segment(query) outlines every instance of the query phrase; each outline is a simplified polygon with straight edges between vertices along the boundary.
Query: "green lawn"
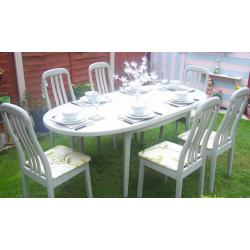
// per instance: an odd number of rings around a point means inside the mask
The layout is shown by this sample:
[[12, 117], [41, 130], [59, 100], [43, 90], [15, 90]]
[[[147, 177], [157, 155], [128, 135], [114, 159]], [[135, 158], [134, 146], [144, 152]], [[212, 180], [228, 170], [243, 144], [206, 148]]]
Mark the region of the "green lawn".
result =
[[[233, 167], [233, 176], [230, 178], [225, 177], [225, 173], [227, 160], [227, 155], [226, 153], [219, 157], [217, 163], [215, 186], [215, 193], [211, 195], [208, 191], [210, 161], [207, 159], [206, 170], [204, 197], [250, 197], [250, 122], [245, 120], [241, 120], [238, 128], [236, 142]], [[122, 135], [118, 137], [118, 150], [112, 150], [112, 139], [110, 135], [107, 137], [102, 137], [103, 156], [98, 156], [96, 147], [95, 138], [86, 138], [86, 153], [92, 157], [90, 164], [93, 193], [94, 197], [122, 197], [122, 177], [123, 169], [122, 165], [123, 145]], [[0, 154], [0, 197], [22, 197], [22, 188], [18, 157], [15, 149], [11, 149]], [[166, 183], [162, 175], [152, 170], [147, 169], [145, 172], [144, 189], [144, 197], [175, 197], [175, 181], [170, 179]], [[157, 143], [159, 129], [154, 129], [145, 133], [145, 146], [141, 147], [137, 141], [133, 138], [132, 146], [129, 193], [129, 197], [136, 197], [137, 184], [138, 180], [138, 152], [142, 149]], [[56, 197], [86, 197], [86, 194], [82, 175], [79, 175], [56, 189], [55, 192]], [[183, 192], [183, 197], [198, 197], [198, 171], [184, 179]], [[47, 197], [46, 189], [31, 180], [30, 183], [30, 197]], [[174, 134], [174, 123], [165, 126], [165, 139], [177, 142], [179, 141]], [[47, 136], [39, 140], [44, 150], [50, 149], [49, 136]], [[62, 144], [69, 145], [69, 141], [68, 137], [59, 136], [56, 141], [57, 144]], [[222, 115], [220, 114], [218, 123], [222, 119]], [[180, 131], [184, 129], [180, 125]]]

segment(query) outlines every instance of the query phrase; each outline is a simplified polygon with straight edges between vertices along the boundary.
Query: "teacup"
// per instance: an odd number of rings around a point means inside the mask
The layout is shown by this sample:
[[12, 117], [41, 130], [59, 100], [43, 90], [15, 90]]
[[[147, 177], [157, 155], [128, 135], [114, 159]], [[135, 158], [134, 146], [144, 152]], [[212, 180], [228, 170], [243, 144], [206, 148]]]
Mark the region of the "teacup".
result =
[[139, 116], [143, 116], [145, 113], [147, 107], [146, 103], [142, 102], [136, 102], [132, 103], [131, 107], [135, 115]]
[[169, 83], [169, 87], [174, 88], [174, 89], [178, 88], [181, 83], [181, 81], [177, 80], [170, 80]]
[[85, 91], [85, 95], [86, 97], [88, 102], [90, 103], [94, 103], [96, 100], [98, 93], [99, 92], [93, 91], [87, 91], [86, 93]]
[[185, 90], [181, 91], [175, 91], [175, 92], [177, 99], [185, 99], [187, 97], [188, 91], [183, 91]]
[[76, 120], [79, 113], [79, 109], [72, 107], [68, 107], [66, 106], [61, 112], [63, 116], [64, 119], [68, 121], [72, 121]]

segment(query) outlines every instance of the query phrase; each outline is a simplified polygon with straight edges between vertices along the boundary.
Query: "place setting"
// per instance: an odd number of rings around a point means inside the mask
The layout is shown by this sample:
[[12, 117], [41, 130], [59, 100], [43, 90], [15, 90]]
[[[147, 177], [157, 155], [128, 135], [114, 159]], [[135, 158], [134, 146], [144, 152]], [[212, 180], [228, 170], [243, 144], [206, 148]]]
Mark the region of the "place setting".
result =
[[132, 102], [129, 108], [126, 112], [122, 114], [117, 116], [118, 118], [119, 119], [127, 123], [132, 124], [141, 122], [147, 120], [152, 119], [158, 116], [162, 115], [162, 113], [161, 112], [153, 111], [145, 102], [141, 101], [134, 101], [136, 102]]
[[180, 90], [182, 91], [175, 91], [175, 95], [169, 100], [168, 99], [165, 103], [170, 105], [173, 106], [177, 107], [181, 107], [195, 103], [199, 99], [195, 99], [190, 96], [188, 91], [184, 90]]
[[95, 106], [96, 104], [101, 105], [99, 104], [104, 104], [112, 101], [112, 98], [109, 97], [105, 95], [102, 95], [96, 91], [87, 91], [84, 96], [79, 99], [79, 100], [71, 102], [71, 104], [79, 106], [88, 107]]
[[188, 87], [182, 84], [182, 81], [178, 80], [169, 80], [165, 79], [167, 80], [162, 80], [160, 84], [158, 84], [159, 88], [158, 89], [162, 91], [181, 91], [194, 92], [195, 90], [195, 89]]
[[69, 129], [72, 129], [77, 130], [88, 126], [93, 124], [94, 122], [89, 120], [84, 111], [77, 108], [73, 108], [68, 106], [65, 106], [63, 110], [61, 110], [58, 114], [54, 115], [51, 117], [51, 121], [52, 121], [60, 125]]

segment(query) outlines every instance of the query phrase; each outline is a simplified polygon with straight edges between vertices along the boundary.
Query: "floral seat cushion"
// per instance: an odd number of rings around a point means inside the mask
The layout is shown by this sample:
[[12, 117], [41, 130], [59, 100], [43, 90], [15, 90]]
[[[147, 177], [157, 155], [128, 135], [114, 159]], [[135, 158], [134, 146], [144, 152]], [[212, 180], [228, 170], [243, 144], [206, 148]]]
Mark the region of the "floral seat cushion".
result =
[[178, 162], [179, 158], [182, 148], [183, 147], [179, 145], [168, 141], [164, 141], [164, 142], [158, 144], [143, 151], [139, 152], [139, 156], [147, 160], [162, 166], [166, 167], [175, 171], [178, 169]]
[[[69, 172], [75, 168], [79, 167], [89, 162], [91, 158], [89, 156], [76, 151], [68, 147], [63, 145], [59, 145], [45, 152], [45, 154], [49, 162], [51, 168], [52, 178], [56, 178], [64, 174]], [[43, 168], [43, 166], [41, 170], [44, 175], [45, 173]], [[28, 166], [28, 162], [26, 162], [27, 164]]]
[[[207, 149], [212, 149], [213, 147], [214, 140], [216, 133], [217, 132], [213, 131], [212, 132], [208, 141], [207, 145]], [[178, 134], [178, 138], [182, 140], [182, 141], [186, 141], [188, 137], [190, 131], [187, 131], [183, 133], [179, 135]]]

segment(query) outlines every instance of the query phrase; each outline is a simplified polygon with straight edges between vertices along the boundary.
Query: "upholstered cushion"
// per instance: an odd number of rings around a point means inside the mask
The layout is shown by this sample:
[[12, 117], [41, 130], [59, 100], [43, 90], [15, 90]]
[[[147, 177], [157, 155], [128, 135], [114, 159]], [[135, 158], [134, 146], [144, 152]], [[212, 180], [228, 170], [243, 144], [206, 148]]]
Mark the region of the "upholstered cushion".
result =
[[182, 148], [183, 147], [179, 145], [168, 141], [164, 141], [164, 142], [158, 144], [143, 151], [139, 152], [139, 156], [143, 158], [152, 162], [168, 168], [176, 171], [178, 168], [178, 162], [179, 158]]
[[[89, 162], [90, 161], [90, 157], [86, 155], [76, 151], [68, 147], [63, 145], [59, 145], [45, 152], [45, 156], [46, 155], [50, 165], [53, 179], [54, 178], [56, 178], [72, 170]], [[45, 173], [43, 167], [41, 170], [43, 174]]]
[[[211, 149], [213, 148], [213, 144], [216, 133], [217, 132], [213, 131], [212, 132], [208, 141], [207, 145], [207, 149]], [[178, 134], [178, 138], [184, 141], [186, 141], [188, 137], [190, 131], [187, 131], [183, 133], [179, 135]]]

